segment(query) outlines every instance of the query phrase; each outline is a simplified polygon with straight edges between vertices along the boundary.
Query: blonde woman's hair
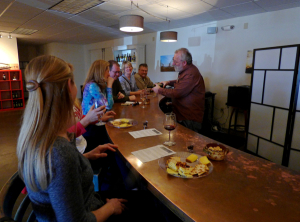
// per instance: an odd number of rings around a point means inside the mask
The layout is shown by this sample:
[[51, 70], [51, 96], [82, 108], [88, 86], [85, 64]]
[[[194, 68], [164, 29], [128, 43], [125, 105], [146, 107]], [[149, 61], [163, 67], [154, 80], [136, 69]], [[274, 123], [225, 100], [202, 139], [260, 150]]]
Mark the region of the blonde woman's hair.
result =
[[122, 64], [122, 74], [125, 74], [125, 65], [127, 64], [131, 66], [132, 67], [133, 67], [131, 63], [132, 62], [126, 61], [125, 60]]
[[[26, 185], [33, 191], [37, 191], [39, 188], [43, 190], [46, 189], [51, 181], [53, 174], [51, 166], [51, 154], [53, 144], [61, 130], [66, 129], [71, 117], [74, 117], [73, 112], [73, 100], [68, 87], [68, 82], [69, 78], [74, 85], [74, 80], [72, 67], [64, 61], [54, 56], [45, 55], [34, 58], [27, 66], [25, 71], [26, 87], [29, 91], [29, 98], [23, 115], [22, 124], [18, 140], [17, 149], [19, 175], [26, 181]], [[35, 87], [31, 87], [34, 83]]]
[[86, 85], [86, 84], [92, 81], [95, 82], [103, 91], [106, 87], [106, 81], [104, 75], [106, 70], [109, 69], [109, 64], [107, 61], [101, 60], [98, 60], [94, 61], [89, 70], [82, 89], [83, 91]]

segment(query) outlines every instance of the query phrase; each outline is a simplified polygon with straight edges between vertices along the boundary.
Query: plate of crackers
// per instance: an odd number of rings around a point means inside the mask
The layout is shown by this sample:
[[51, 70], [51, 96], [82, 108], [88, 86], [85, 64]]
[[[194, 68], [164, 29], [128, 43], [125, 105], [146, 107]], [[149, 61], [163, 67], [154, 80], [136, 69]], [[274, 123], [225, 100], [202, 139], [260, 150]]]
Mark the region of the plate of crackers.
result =
[[128, 128], [138, 124], [139, 123], [135, 120], [126, 118], [122, 118], [120, 119], [116, 119], [108, 122], [108, 125], [112, 126], [116, 128]]
[[207, 176], [208, 175], [213, 171], [213, 165], [208, 159], [206, 156], [202, 156], [194, 153], [184, 152], [177, 152], [177, 153], [170, 156], [164, 157], [159, 159], [158, 162], [160, 167], [169, 175], [182, 178], [195, 179]]

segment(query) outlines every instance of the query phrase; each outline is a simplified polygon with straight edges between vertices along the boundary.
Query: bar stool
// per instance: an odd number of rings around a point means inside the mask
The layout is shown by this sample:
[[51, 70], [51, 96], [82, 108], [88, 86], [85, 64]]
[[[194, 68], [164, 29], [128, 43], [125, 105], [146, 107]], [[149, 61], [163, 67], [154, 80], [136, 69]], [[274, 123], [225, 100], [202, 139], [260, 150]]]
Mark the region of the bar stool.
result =
[[[248, 109], [243, 108], [239, 107], [232, 107], [232, 110], [229, 121], [229, 126], [228, 133], [230, 133], [230, 131], [232, 128], [233, 127], [236, 132], [237, 127], [244, 127], [244, 131], [246, 131], [248, 128], [248, 124], [247, 126], [248, 120]], [[244, 121], [245, 121], [244, 125], [237, 125], [237, 118], [238, 116], [239, 110], [242, 110], [244, 115]], [[231, 124], [233, 115], [234, 115], [235, 112], [235, 115], [234, 124]]]

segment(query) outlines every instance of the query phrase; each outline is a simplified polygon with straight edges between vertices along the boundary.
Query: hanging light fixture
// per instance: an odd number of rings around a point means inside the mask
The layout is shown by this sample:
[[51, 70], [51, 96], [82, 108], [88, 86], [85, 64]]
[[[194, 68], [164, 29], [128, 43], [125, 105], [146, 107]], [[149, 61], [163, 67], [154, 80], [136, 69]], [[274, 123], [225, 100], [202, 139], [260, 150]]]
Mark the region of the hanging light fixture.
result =
[[0, 38], [2, 38], [2, 34], [0, 32]]
[[119, 26], [120, 30], [124, 32], [140, 32], [144, 30], [144, 19], [142, 16], [136, 15], [125, 15], [120, 17]]
[[173, 31], [164, 31], [166, 32], [161, 32], [160, 35], [160, 41], [163, 42], [177, 42], [177, 32]]
[[[177, 32], [173, 31], [164, 31], [166, 32], [161, 32], [160, 35], [160, 41], [163, 42], [177, 42]], [[166, 21], [168, 21], [168, 30], [169, 28], [170, 22], [171, 21], [166, 18]], [[168, 15], [168, 5], [167, 7], [167, 17]]]
[[8, 38], [11, 39], [12, 39], [12, 36], [9, 32]]

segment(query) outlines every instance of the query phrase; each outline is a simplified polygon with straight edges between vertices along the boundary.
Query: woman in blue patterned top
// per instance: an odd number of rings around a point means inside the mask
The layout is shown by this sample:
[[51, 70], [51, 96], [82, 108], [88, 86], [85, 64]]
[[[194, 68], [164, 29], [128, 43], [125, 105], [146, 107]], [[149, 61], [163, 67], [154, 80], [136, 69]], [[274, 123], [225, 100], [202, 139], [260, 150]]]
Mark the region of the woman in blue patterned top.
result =
[[[97, 100], [101, 106], [105, 106], [108, 110], [112, 109], [114, 102], [113, 100], [112, 87], [114, 80], [109, 74], [109, 63], [103, 60], [94, 61], [89, 70], [85, 81], [83, 87], [83, 96], [82, 105], [83, 115], [85, 116], [94, 104], [94, 101]], [[86, 126], [86, 131], [83, 135], [87, 142], [87, 146], [84, 152], [89, 152], [99, 145], [110, 143], [105, 126], [105, 122], [107, 122], [109, 118], [113, 118], [115, 114], [113, 111], [108, 111], [101, 118], [103, 123], [99, 125], [91, 124], [87, 127]], [[104, 166], [110, 166], [114, 161], [114, 155], [110, 155], [108, 152], [108, 157], [104, 161], [94, 160], [90, 161], [93, 169], [96, 170]]]
[[133, 69], [132, 64], [128, 61], [122, 63], [122, 76], [119, 77], [119, 80], [124, 91], [126, 96], [137, 95], [139, 95], [141, 92], [137, 86], [136, 83], [135, 79], [134, 74], [132, 71]]
[[[114, 103], [113, 99], [112, 90], [112, 86], [114, 79], [110, 77], [109, 72], [109, 63], [103, 60], [96, 60], [91, 66], [83, 86], [83, 98], [82, 105], [83, 115], [87, 114], [96, 99], [99, 103], [100, 101], [101, 106], [105, 106], [107, 110], [111, 110]], [[108, 121], [107, 114], [101, 119], [104, 121]]]

